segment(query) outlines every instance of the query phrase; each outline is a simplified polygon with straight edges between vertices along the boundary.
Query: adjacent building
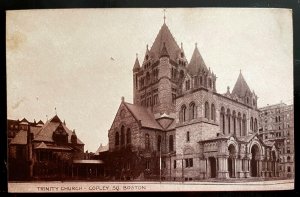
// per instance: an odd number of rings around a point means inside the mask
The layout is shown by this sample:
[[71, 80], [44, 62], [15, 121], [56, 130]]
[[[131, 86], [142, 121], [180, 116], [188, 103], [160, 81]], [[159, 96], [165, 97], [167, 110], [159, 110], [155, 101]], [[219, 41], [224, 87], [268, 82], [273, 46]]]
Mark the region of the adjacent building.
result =
[[217, 77], [213, 70], [207, 66], [196, 44], [191, 60], [187, 61], [183, 45], [179, 47], [165, 22], [161, 28], [151, 48], [147, 45], [145, 55], [141, 64], [137, 56], [133, 68], [133, 104], [126, 102], [123, 97], [111, 127], [108, 132], [109, 144], [109, 153], [106, 159], [107, 173], [113, 179], [127, 180], [132, 179], [145, 179], [192, 180], [212, 178], [274, 177], [279, 175], [278, 160], [279, 162], [278, 152], [273, 142], [268, 141], [264, 142], [258, 136], [258, 130], [259, 112], [257, 108], [257, 96], [254, 91], [249, 88], [241, 72], [232, 91], [228, 87], [226, 93], [222, 94], [216, 91]]
[[9, 164], [8, 168], [9, 180], [27, 180], [38, 179], [55, 180], [75, 176], [76, 171], [73, 167], [73, 162], [83, 159], [84, 151], [84, 145], [82, 141], [78, 139], [75, 130], [70, 130], [66, 125], [66, 123], [61, 121], [59, 117], [56, 115], [44, 124], [41, 120], [37, 123], [27, 121], [25, 118], [20, 121], [16, 120], [8, 120], [8, 132], [9, 136], [8, 147], [8, 156]]
[[266, 142], [270, 142], [274, 143], [278, 147], [279, 153], [279, 175], [282, 177], [294, 177], [294, 172], [295, 168], [294, 163], [294, 114], [293, 105], [287, 105], [284, 103], [278, 103], [280, 104], [270, 105], [260, 108], [260, 112], [259, 116], [260, 122], [259, 136]]

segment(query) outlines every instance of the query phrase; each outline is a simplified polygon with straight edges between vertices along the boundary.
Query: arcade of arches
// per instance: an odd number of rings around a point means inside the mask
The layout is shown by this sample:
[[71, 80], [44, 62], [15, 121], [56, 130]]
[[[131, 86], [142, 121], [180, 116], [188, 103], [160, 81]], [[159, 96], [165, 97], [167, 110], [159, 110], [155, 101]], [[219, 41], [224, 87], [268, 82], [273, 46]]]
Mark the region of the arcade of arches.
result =
[[202, 172], [204, 178], [237, 178], [260, 177], [275, 177], [279, 176], [278, 158], [278, 154], [274, 146], [275, 145], [267, 145], [260, 142], [260, 140], [253, 136], [252, 140], [233, 137], [229, 137], [226, 139], [225, 137], [219, 139], [203, 141], [201, 142], [203, 149], [202, 161], [205, 165], [204, 172]]

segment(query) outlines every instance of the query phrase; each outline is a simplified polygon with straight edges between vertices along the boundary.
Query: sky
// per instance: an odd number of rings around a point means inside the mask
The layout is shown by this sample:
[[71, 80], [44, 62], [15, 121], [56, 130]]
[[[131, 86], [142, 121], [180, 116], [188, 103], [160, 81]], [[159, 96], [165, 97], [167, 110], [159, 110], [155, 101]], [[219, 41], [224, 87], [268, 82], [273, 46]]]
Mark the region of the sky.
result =
[[[140, 63], [143, 61], [147, 43], [151, 47], [163, 23], [164, 9], [72, 9], [67, 10], [23, 10], [7, 12], [6, 32], [7, 90], [7, 116], [11, 119], [21, 119], [25, 117], [28, 121], [50, 119], [56, 114], [65, 121], [69, 129], [75, 129], [77, 135], [85, 144], [85, 150], [95, 152], [100, 144], [106, 145], [108, 141], [108, 132], [121, 102], [121, 97], [125, 96], [125, 101], [132, 103], [133, 96], [132, 77], [132, 70], [137, 52]], [[216, 87], [218, 93], [225, 93], [228, 85], [232, 89], [238, 77], [240, 70], [249, 86], [258, 96], [258, 106], [261, 107], [282, 102], [293, 104], [293, 47], [291, 10], [283, 9], [226, 9], [174, 8], [165, 10], [166, 23], [179, 46], [182, 41], [187, 60], [190, 60], [196, 43], [201, 54], [207, 66], [217, 75]]]

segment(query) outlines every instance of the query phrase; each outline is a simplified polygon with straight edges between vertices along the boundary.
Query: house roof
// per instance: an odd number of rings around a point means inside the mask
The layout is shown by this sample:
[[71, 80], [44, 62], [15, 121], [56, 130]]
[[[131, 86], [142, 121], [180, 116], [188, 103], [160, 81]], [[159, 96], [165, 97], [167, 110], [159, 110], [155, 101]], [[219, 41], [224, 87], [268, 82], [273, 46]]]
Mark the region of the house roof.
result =
[[99, 155], [99, 153], [108, 151], [109, 150], [109, 146], [107, 145], [104, 146], [101, 144], [95, 153], [97, 155]]
[[[52, 119], [48, 121], [40, 128], [39, 132], [35, 135], [34, 140], [35, 141], [53, 142], [54, 142], [52, 138], [53, 133], [57, 128], [60, 124], [68, 134], [68, 142], [71, 143], [71, 139], [72, 131], [67, 128], [66, 125], [62, 124], [62, 123], [57, 115], [55, 115]], [[83, 144], [83, 143], [78, 137], [77, 140], [77, 144]]]
[[241, 72], [240, 73], [234, 87], [232, 91], [232, 95], [236, 95], [241, 98], [246, 97], [244, 96], [248, 93], [251, 93], [251, 91], [243, 76]]
[[10, 144], [19, 145], [26, 145], [27, 143], [27, 131], [23, 130], [20, 130], [16, 135], [11, 141]]
[[131, 113], [132, 113], [136, 120], [140, 120], [141, 122], [141, 126], [144, 127], [151, 128], [155, 129], [162, 130], [162, 128], [157, 122], [155, 119], [154, 115], [147, 110], [148, 109], [141, 106], [132, 104], [124, 102], [125, 105]]
[[160, 56], [162, 49], [164, 45], [163, 43], [165, 43], [166, 48], [170, 57], [170, 59], [175, 60], [176, 60], [181, 51], [169, 29], [167, 25], [164, 23], [161, 28], [150, 50], [150, 57], [154, 59], [158, 59]]
[[199, 71], [203, 69], [203, 70], [207, 71], [208, 70], [204, 61], [198, 49], [197, 45], [196, 45], [190, 62], [189, 63], [187, 67], [188, 72], [193, 76], [198, 74]]
[[71, 147], [66, 146], [62, 146], [52, 145], [46, 144], [43, 142], [42, 141], [39, 145], [34, 148], [35, 149], [41, 149], [54, 150], [69, 151], [73, 150], [72, 149]]

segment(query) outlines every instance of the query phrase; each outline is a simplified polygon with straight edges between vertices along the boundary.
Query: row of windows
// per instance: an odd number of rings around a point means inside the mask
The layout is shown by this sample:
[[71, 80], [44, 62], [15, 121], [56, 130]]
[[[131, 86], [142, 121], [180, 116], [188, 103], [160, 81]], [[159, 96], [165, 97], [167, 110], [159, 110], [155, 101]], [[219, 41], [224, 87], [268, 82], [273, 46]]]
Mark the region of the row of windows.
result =
[[153, 106], [154, 106], [158, 104], [158, 94], [155, 94], [155, 96], [154, 94], [152, 98], [151, 96], [145, 99], [144, 99], [141, 101], [141, 105], [146, 107]]
[[[188, 115], [187, 112], [186, 105], [182, 105], [179, 114], [179, 118], [180, 122], [184, 122], [188, 120], [192, 120], [196, 118], [197, 118], [197, 108], [194, 102], [191, 102], [189, 105]], [[205, 110], [204, 117], [211, 120], [215, 121], [216, 120], [215, 113], [215, 105], [213, 104], [211, 104], [211, 109], [208, 102], [205, 102]]]
[[158, 69], [154, 69], [151, 75], [150, 74], [148, 71], [146, 74], [146, 76], [140, 78], [139, 85], [140, 88], [142, 88], [147, 85], [148, 85], [152, 82], [156, 82], [158, 79], [159, 70]]
[[[192, 168], [193, 166], [193, 158], [187, 158], [183, 161], [185, 161], [185, 168]], [[173, 162], [173, 168], [176, 169], [177, 167], [177, 162], [175, 159]]]
[[[235, 110], [234, 109], [231, 115], [231, 109], [227, 109], [227, 112], [225, 112], [225, 108], [223, 107], [222, 106], [220, 113], [220, 127], [223, 134], [232, 132], [236, 134], [239, 133], [240, 136], [242, 136], [246, 135], [247, 126], [246, 121], [246, 116], [247, 115], [243, 114], [243, 117], [239, 111], [237, 115]], [[256, 124], [255, 128], [257, 128], [257, 122], [256, 120]]]
[[121, 146], [127, 145], [131, 144], [131, 132], [130, 128], [127, 129], [126, 134], [126, 141], [125, 138], [125, 128], [122, 124], [121, 131], [120, 130], [121, 134], [119, 134], [118, 130], [115, 134], [115, 145], [118, 146], [121, 144]]

